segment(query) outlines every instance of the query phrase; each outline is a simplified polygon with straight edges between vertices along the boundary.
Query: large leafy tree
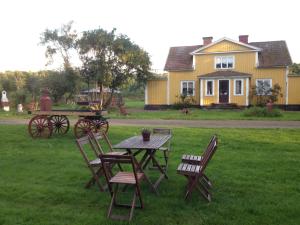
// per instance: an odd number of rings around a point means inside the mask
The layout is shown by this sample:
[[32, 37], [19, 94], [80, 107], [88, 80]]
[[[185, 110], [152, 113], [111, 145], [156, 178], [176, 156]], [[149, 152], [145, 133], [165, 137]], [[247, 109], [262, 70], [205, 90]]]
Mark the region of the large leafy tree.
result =
[[49, 59], [53, 59], [54, 55], [59, 53], [63, 59], [65, 70], [70, 69], [74, 70], [70, 62], [70, 53], [72, 49], [75, 49], [82, 64], [79, 70], [82, 76], [90, 82], [94, 82], [100, 90], [101, 107], [102, 106], [103, 92], [103, 87], [109, 87], [112, 91], [112, 93], [119, 88], [127, 84], [131, 81], [135, 81], [141, 84], [145, 83], [147, 77], [151, 76], [150, 69], [151, 63], [148, 53], [130, 40], [130, 38], [122, 34], [117, 35], [115, 29], [109, 31], [99, 28], [94, 30], [84, 31], [80, 37], [72, 31], [72, 21], [58, 30], [46, 30], [43, 34], [41, 43], [45, 45], [47, 44], [46, 55]]
[[292, 74], [295, 74], [300, 75], [300, 64], [294, 63], [289, 67], [289, 71], [290, 70], [289, 72]]

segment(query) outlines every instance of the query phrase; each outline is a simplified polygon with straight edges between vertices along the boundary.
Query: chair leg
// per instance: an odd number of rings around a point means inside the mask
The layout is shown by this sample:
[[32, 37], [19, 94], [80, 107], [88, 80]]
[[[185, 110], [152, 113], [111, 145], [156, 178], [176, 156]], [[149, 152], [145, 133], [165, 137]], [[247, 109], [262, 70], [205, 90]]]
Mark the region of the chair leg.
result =
[[206, 182], [206, 183], [210, 189], [211, 187], [212, 189], [212, 183], [208, 177], [204, 174], [203, 173], [203, 178]]
[[129, 222], [132, 220], [133, 214], [135, 208], [136, 196], [137, 195], [136, 192], [136, 190], [134, 193], [132, 202], [130, 211], [129, 216]]
[[185, 195], [185, 200], [187, 200], [187, 199], [190, 195], [193, 190], [197, 185], [197, 179], [194, 177], [189, 177], [190, 180], [189, 183], [186, 194]]

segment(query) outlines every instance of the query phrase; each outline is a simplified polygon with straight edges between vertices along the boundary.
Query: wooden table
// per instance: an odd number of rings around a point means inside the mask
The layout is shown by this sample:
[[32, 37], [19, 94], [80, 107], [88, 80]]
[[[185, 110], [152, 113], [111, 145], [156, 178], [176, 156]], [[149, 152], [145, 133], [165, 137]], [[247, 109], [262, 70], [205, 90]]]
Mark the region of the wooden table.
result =
[[150, 183], [155, 192], [157, 193], [157, 189], [163, 178], [168, 179], [168, 177], [166, 173], [166, 168], [162, 168], [162, 167], [156, 159], [155, 156], [155, 152], [167, 142], [171, 137], [171, 135], [164, 135], [152, 134], [149, 141], [143, 141], [143, 140], [142, 136], [134, 136], [122, 141], [118, 144], [113, 146], [113, 148], [118, 149], [126, 149], [127, 152], [135, 156], [140, 153], [143, 152], [145, 153], [139, 162], [139, 166], [144, 169], [151, 161], [152, 160], [155, 165], [160, 173], [160, 175], [153, 185], [150, 181]]

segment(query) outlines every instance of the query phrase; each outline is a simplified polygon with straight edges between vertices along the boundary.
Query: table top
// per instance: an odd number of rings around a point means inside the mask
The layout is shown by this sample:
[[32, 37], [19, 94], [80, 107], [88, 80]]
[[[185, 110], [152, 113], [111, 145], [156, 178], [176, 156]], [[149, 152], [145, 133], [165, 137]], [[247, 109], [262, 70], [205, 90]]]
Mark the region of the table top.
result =
[[149, 141], [143, 141], [143, 137], [141, 135], [139, 136], [134, 136], [127, 139], [113, 146], [113, 148], [122, 149], [157, 149], [163, 146], [171, 137], [171, 135], [153, 134], [151, 134], [150, 139]]

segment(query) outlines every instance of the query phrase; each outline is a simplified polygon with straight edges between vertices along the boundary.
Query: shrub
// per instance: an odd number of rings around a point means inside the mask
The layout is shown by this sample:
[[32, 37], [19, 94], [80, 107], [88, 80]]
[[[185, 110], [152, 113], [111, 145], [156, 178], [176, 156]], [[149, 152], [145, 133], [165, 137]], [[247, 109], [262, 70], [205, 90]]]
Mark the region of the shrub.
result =
[[192, 107], [195, 103], [195, 99], [191, 96], [183, 95], [179, 95], [181, 96], [175, 96], [179, 99], [178, 101], [174, 103], [173, 108], [176, 109], [183, 109]]
[[243, 114], [244, 116], [249, 117], [278, 117], [282, 116], [282, 112], [278, 109], [273, 109], [270, 111], [265, 107], [252, 107], [250, 108], [245, 110]]

